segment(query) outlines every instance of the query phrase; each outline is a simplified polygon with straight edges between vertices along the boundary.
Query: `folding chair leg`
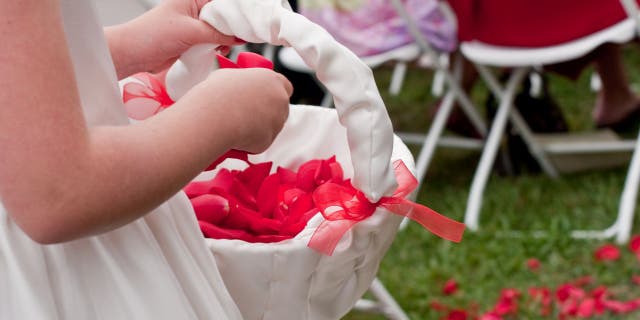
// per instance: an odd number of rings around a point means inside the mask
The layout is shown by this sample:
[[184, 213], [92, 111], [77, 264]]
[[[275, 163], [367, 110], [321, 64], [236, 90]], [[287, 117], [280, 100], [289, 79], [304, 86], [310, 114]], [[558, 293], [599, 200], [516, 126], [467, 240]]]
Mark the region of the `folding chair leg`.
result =
[[[559, 176], [557, 171], [548, 157], [546, 153], [534, 139], [534, 134], [516, 108], [510, 111], [509, 117], [512, 123], [519, 133], [525, 142], [529, 150], [536, 159], [538, 163], [547, 175], [556, 178]], [[500, 97], [504, 95], [504, 91], [498, 81], [487, 67], [480, 65], [476, 65], [477, 69], [489, 87], [491, 91], [495, 96]], [[525, 67], [528, 73], [529, 69]]]
[[[435, 152], [435, 149], [446, 125], [447, 120], [453, 108], [455, 97], [455, 93], [450, 91], [443, 100], [422, 145], [421, 149], [416, 161], [416, 177], [420, 186], [426, 174], [427, 170]], [[406, 228], [410, 220], [405, 217], [400, 224], [399, 229], [402, 230]]]
[[515, 92], [523, 80], [527, 72], [527, 68], [517, 68], [511, 75], [507, 83], [504, 93], [500, 98], [500, 104], [492, 124], [478, 167], [476, 170], [467, 202], [467, 208], [465, 214], [465, 223], [471, 232], [478, 230], [478, 223], [483, 194], [504, 132], [515, 96]]
[[633, 155], [629, 167], [623, 191], [621, 197], [619, 207], [618, 217], [615, 223], [617, 230], [616, 241], [620, 244], [626, 243], [630, 237], [638, 192], [638, 188], [640, 181], [640, 134], [637, 139]]
[[394, 96], [399, 94], [405, 79], [407, 68], [407, 63], [403, 62], [397, 62], [393, 70], [391, 81], [389, 89], [389, 93]]
[[444, 98], [426, 136], [416, 162], [416, 172], [419, 185], [421, 184], [427, 171], [429, 165], [433, 157], [435, 149], [445, 127], [448, 118], [452, 111], [455, 99], [453, 92], [449, 92]]
[[[640, 181], [640, 133], [636, 140], [634, 151], [629, 166], [619, 204], [618, 215], [614, 224], [602, 231], [574, 231], [571, 236], [579, 238], [608, 238], [615, 237], [616, 242], [620, 244], [626, 243], [630, 237]], [[640, 16], [638, 13], [639, 8], [635, 0], [622, 0], [621, 3], [628, 15], [636, 21], [636, 33], [640, 35]]]
[[629, 171], [626, 178], [623, 192], [621, 196], [618, 218], [616, 224], [618, 231], [616, 238], [616, 241], [620, 244], [626, 243], [630, 237], [633, 221], [633, 217], [635, 209], [638, 192], [638, 186], [640, 182], [640, 137], [638, 137], [634, 153], [630, 165]]
[[409, 318], [406, 314], [387, 290], [379, 279], [375, 278], [369, 289], [370, 291], [376, 298], [381, 305], [380, 310], [388, 319], [393, 320], [409, 320]]
[[634, 152], [630, 162], [623, 190], [620, 199], [617, 219], [611, 226], [606, 229], [598, 231], [588, 230], [578, 230], [572, 232], [572, 236], [576, 238], [588, 238], [605, 239], [615, 237], [617, 244], [623, 244], [629, 241], [631, 233], [636, 204], [638, 193], [638, 189], [640, 182], [640, 135], [636, 141]]

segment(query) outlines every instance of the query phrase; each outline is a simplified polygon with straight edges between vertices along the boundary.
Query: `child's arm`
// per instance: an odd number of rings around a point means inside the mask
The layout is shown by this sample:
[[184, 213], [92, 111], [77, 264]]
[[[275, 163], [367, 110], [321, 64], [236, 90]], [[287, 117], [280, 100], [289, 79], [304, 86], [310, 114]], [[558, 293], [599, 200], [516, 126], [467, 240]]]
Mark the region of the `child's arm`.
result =
[[222, 34], [206, 23], [198, 19], [199, 11], [209, 0], [165, 0], [149, 11], [132, 21], [119, 25], [105, 28], [105, 33], [119, 78], [121, 79], [138, 72], [158, 72], [167, 68], [185, 51], [193, 45], [200, 43], [212, 43], [224, 46], [229, 46], [240, 43], [235, 37]]
[[87, 127], [83, 117], [71, 63], [59, 15], [59, 0], [0, 0], [0, 41], [7, 50], [0, 51], [0, 198], [11, 217], [31, 238], [42, 243], [55, 243], [112, 230], [142, 216], [174, 194], [213, 160], [230, 148], [259, 152], [266, 148], [281, 128], [287, 115], [291, 84], [281, 75], [265, 69], [219, 70], [189, 92], [173, 107], [150, 119], [136, 125], [117, 127]]

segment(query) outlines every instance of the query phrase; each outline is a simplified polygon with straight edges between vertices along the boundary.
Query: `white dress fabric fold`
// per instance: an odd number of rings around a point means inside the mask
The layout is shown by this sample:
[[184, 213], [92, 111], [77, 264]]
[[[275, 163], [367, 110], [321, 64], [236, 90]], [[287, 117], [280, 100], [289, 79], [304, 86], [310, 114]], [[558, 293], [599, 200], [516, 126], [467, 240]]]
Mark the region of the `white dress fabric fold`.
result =
[[[147, 215], [121, 228], [101, 235], [56, 245], [41, 245], [33, 241], [14, 223], [0, 202], [0, 307], [0, 319], [58, 319], [62, 320], [133, 319], [242, 319], [239, 311], [229, 295], [217, 269], [216, 264], [202, 237], [189, 201], [184, 194], [180, 193]], [[84, 113], [89, 125], [127, 125], [128, 121], [120, 96], [115, 72], [102, 31], [93, 10], [91, 1], [61, 0], [61, 14], [74, 68]]]

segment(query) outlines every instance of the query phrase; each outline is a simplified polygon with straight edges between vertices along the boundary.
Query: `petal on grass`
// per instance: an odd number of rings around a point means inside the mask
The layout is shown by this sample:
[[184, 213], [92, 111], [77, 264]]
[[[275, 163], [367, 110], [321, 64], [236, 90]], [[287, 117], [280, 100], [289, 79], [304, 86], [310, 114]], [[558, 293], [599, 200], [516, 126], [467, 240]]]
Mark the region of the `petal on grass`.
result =
[[442, 289], [443, 294], [446, 295], [451, 295], [458, 291], [458, 284], [454, 279], [450, 279], [446, 281]]
[[466, 311], [464, 310], [456, 309], [458, 310], [451, 310], [447, 315], [446, 320], [464, 320], [468, 319], [468, 315]]
[[536, 271], [540, 268], [541, 264], [539, 260], [535, 258], [531, 258], [527, 260], [527, 265], [528, 269], [532, 271]]
[[633, 252], [637, 254], [638, 253], [640, 253], [640, 235], [634, 235], [631, 239], [629, 243], [629, 249]]
[[620, 257], [620, 251], [618, 247], [612, 244], [605, 244], [596, 249], [596, 250], [594, 254], [595, 259], [598, 261], [614, 261], [619, 259]]

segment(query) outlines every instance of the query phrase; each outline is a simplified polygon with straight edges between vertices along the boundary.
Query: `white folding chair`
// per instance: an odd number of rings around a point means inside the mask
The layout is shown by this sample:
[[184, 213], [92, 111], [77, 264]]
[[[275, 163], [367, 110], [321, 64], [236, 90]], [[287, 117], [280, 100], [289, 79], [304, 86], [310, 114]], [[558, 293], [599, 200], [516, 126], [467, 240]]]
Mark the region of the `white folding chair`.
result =
[[[487, 126], [468, 96], [459, 84], [463, 65], [461, 60], [454, 61], [453, 73], [449, 70], [449, 66], [443, 63], [441, 58], [442, 54], [434, 49], [420, 31], [416, 21], [408, 12], [400, 0], [391, 0], [397, 12], [403, 19], [409, 31], [420, 48], [423, 56], [427, 56], [432, 63], [432, 67], [436, 72], [436, 76], [440, 76], [444, 79], [447, 91], [426, 135], [419, 135], [398, 133], [408, 143], [420, 143], [422, 146], [416, 161], [417, 180], [422, 183], [435, 152], [435, 147], [440, 146], [467, 149], [482, 149], [483, 141], [478, 139], [458, 137], [448, 137], [443, 135], [445, 127], [453, 109], [455, 102], [458, 102], [462, 110], [477, 131], [484, 137], [487, 132]], [[451, 12], [445, 2], [440, 3], [445, 12]]]
[[[634, 19], [627, 19], [605, 29], [582, 38], [558, 45], [538, 48], [519, 48], [496, 46], [476, 41], [463, 42], [460, 47], [462, 54], [473, 63], [493, 94], [498, 98], [499, 105], [472, 183], [465, 214], [465, 223], [471, 231], [479, 229], [479, 218], [483, 195], [507, 122], [511, 123], [521, 136], [543, 170], [551, 177], [558, 177], [558, 157], [569, 154], [577, 154], [585, 156], [590, 154], [603, 153], [629, 152], [638, 149], [634, 141], [619, 140], [615, 135], [605, 131], [590, 135], [588, 139], [581, 139], [579, 134], [545, 135], [534, 133], [513, 105], [515, 94], [527, 74], [534, 68], [567, 61], [584, 56], [605, 42], [624, 43], [634, 38], [636, 25]], [[573, 236], [608, 237], [616, 236], [618, 242], [628, 241], [632, 221], [626, 216], [632, 214], [637, 185], [640, 160], [633, 160], [623, 195], [618, 221], [607, 230], [596, 232], [575, 231]], [[513, 68], [511, 74], [503, 85], [492, 72], [491, 67]]]
[[[616, 241], [621, 244], [627, 242], [630, 237], [632, 229], [634, 213], [638, 194], [638, 188], [640, 184], [640, 132], [634, 144], [633, 151], [623, 189], [619, 202], [618, 214], [614, 223], [606, 229], [601, 231], [578, 231], [574, 232], [574, 236], [608, 238], [615, 237]], [[631, 20], [634, 21], [635, 33], [636, 36], [640, 35], [640, 10], [635, 0], [622, 0], [620, 1]]]

